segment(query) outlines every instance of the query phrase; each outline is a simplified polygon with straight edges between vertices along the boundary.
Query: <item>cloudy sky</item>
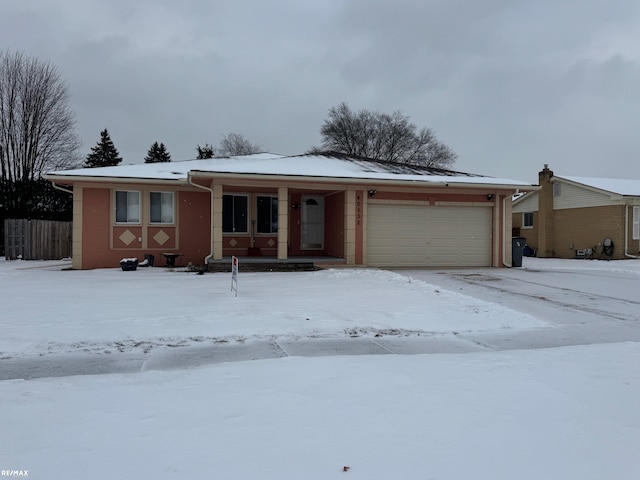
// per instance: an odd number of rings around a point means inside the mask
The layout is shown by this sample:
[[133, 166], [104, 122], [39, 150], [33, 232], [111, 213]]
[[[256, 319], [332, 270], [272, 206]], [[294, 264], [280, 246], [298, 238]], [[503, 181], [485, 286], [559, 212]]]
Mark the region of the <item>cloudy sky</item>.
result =
[[273, 153], [297, 154], [321, 143], [319, 131], [330, 107], [346, 101], [353, 110], [402, 111], [419, 127], [428, 126], [459, 154], [455, 169], [535, 183], [544, 162], [558, 174], [640, 178], [640, 1], [631, 0], [273, 0], [2, 0], [0, 19], [0, 48], [20, 51], [56, 65], [68, 83], [85, 157], [106, 126], [125, 163], [141, 163], [152, 142], [164, 142], [175, 161], [194, 158], [196, 145], [217, 144], [223, 134], [236, 131]]

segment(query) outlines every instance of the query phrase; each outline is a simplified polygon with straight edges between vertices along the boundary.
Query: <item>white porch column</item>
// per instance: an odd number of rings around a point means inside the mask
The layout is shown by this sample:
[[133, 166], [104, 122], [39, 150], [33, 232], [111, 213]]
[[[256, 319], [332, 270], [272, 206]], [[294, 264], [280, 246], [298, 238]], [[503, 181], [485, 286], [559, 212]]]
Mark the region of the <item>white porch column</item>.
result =
[[345, 245], [345, 257], [347, 265], [355, 265], [356, 239], [356, 194], [355, 190], [348, 189], [345, 193], [344, 231], [345, 233], [344, 237]]
[[278, 187], [278, 231], [277, 254], [278, 260], [286, 260], [288, 257], [288, 236], [289, 238], [288, 225], [289, 222], [288, 217], [289, 210], [288, 205], [288, 187]]
[[212, 187], [211, 223], [212, 227], [212, 251], [214, 260], [222, 260], [223, 256], [223, 242], [222, 223], [223, 189], [221, 184], [213, 184]]

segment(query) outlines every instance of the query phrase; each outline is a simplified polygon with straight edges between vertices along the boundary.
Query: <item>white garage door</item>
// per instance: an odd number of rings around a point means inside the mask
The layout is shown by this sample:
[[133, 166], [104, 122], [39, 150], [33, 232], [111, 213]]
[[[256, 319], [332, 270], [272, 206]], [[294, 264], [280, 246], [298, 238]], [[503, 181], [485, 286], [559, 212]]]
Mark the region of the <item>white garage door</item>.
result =
[[492, 208], [488, 207], [397, 205], [386, 204], [380, 205], [370, 204], [368, 208], [367, 247], [367, 265], [385, 267], [397, 266], [401, 267], [418, 266], [491, 266], [491, 256]]

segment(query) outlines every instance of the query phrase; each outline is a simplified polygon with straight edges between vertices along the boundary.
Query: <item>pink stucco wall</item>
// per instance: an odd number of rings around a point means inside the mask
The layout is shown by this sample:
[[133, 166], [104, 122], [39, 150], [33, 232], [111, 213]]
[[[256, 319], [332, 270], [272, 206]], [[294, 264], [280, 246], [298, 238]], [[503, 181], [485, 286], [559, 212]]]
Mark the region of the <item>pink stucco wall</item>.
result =
[[[162, 253], [183, 253], [179, 260], [183, 263], [203, 264], [210, 250], [210, 195], [206, 192], [176, 191], [176, 223], [172, 225], [152, 225], [143, 221], [139, 224], [122, 225], [113, 223], [112, 214], [111, 188], [90, 188], [84, 187], [83, 191], [82, 265], [82, 269], [117, 267], [122, 258], [137, 258], [141, 261], [146, 253], [154, 255], [156, 265], [164, 264]], [[148, 207], [143, 199], [142, 209]], [[132, 235], [135, 240], [127, 242]]]

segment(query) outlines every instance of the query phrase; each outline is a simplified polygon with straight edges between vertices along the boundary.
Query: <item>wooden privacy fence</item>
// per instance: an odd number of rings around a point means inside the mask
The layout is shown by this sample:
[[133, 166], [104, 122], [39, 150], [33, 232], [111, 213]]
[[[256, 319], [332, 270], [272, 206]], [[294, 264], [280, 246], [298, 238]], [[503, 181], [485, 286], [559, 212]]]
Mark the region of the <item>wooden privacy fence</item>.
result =
[[4, 219], [4, 234], [5, 256], [7, 260], [14, 260], [20, 258], [27, 260], [56, 260], [64, 258], [70, 258], [72, 254], [72, 222], [41, 220], [11, 219]]

